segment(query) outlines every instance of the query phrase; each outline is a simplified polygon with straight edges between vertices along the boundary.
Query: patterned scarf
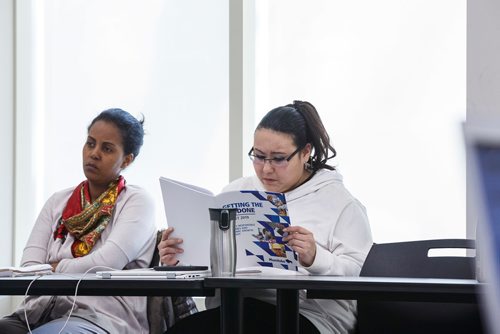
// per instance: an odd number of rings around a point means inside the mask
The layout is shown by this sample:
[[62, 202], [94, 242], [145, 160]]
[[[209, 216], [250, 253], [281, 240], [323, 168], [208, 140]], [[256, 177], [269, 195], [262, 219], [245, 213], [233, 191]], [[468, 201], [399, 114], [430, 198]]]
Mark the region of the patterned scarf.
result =
[[57, 229], [54, 233], [54, 239], [61, 239], [64, 243], [68, 231], [75, 239], [71, 247], [72, 254], [75, 258], [84, 256], [88, 254], [98, 240], [111, 219], [115, 204], [119, 194], [125, 187], [125, 179], [120, 175], [116, 180], [110, 183], [107, 190], [102, 194], [91, 204], [88, 181], [84, 181], [76, 187], [68, 201], [64, 210]]

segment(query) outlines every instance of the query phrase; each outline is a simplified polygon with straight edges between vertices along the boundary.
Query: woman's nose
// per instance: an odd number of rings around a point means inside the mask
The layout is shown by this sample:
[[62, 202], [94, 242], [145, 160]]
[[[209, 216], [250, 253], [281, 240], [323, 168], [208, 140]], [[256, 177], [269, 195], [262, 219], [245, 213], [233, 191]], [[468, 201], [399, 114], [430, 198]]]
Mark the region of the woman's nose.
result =
[[99, 152], [97, 148], [93, 148], [95, 149], [92, 149], [90, 153], [90, 157], [95, 160], [98, 160], [100, 156], [99, 157]]
[[264, 160], [264, 163], [262, 167], [264, 172], [269, 172], [274, 170], [274, 168], [270, 160]]

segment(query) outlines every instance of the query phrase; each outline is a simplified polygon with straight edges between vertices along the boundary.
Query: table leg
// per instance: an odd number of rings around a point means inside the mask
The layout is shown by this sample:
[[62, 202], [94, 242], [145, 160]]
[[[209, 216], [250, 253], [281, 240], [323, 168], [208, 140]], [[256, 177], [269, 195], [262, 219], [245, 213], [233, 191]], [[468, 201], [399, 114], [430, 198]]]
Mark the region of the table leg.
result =
[[243, 320], [242, 313], [242, 302], [240, 294], [241, 294], [240, 289], [234, 288], [221, 288], [221, 334], [236, 334], [243, 333], [243, 328], [242, 324]]
[[282, 334], [299, 334], [299, 299], [297, 290], [281, 289], [277, 289], [277, 333]]

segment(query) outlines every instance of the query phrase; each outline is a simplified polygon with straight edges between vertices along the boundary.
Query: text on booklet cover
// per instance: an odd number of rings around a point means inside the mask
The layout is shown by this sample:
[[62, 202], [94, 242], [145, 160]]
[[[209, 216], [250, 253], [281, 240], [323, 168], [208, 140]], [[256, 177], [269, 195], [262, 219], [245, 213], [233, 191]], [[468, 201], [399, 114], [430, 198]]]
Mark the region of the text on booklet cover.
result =
[[282, 241], [287, 234], [282, 230], [290, 225], [285, 195], [280, 193], [246, 190], [221, 193], [217, 197], [220, 207], [225, 208], [237, 208], [236, 232], [237, 252], [237, 267], [247, 267], [257, 265], [267, 267], [273, 267], [293, 270], [297, 270], [297, 257], [295, 252]]

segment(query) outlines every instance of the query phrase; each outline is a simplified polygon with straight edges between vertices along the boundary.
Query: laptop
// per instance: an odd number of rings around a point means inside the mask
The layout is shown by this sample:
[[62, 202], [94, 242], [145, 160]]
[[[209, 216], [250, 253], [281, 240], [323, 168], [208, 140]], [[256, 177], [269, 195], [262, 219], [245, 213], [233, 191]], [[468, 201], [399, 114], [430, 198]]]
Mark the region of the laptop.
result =
[[140, 279], [149, 279], [153, 278], [164, 279], [197, 279], [210, 276], [210, 270], [181, 270], [159, 271], [152, 268], [145, 268], [143, 269], [120, 270], [116, 270], [100, 271], [96, 272], [96, 277], [104, 279], [123, 279], [127, 278]]
[[476, 250], [476, 276], [479, 282], [485, 282], [482, 295], [481, 305], [490, 333], [500, 333], [500, 319], [498, 315], [500, 311], [500, 117], [481, 117], [467, 122], [463, 127], [466, 146], [468, 168], [470, 169], [471, 181], [468, 188], [472, 193], [474, 211], [477, 215]]

